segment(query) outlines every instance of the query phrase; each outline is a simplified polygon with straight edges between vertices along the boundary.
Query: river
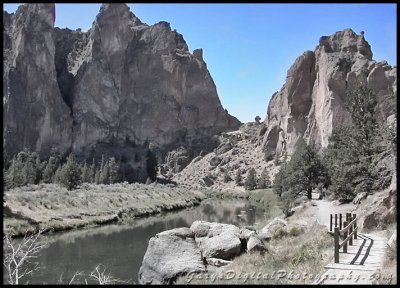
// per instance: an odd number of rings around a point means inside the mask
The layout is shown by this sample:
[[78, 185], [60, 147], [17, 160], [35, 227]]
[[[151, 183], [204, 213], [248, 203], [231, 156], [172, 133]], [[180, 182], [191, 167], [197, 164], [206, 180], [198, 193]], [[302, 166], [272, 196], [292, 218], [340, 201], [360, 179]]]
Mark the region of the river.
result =
[[[85, 276], [78, 277], [74, 283], [83, 283], [86, 277], [88, 284], [93, 283], [89, 275], [98, 264], [102, 264], [112, 276], [133, 283], [138, 283], [137, 275], [147, 248], [149, 239], [159, 232], [179, 227], [189, 227], [194, 221], [199, 220], [232, 224], [239, 226], [252, 225], [264, 220], [268, 212], [257, 205], [253, 205], [246, 200], [207, 199], [198, 206], [175, 212], [162, 213], [156, 216], [152, 216], [123, 223], [47, 235], [43, 237], [49, 244], [40, 254], [38, 260], [40, 268], [29, 277], [29, 284], [68, 284], [75, 272], [82, 271]], [[27, 279], [22, 279], [21, 283], [25, 283]]]

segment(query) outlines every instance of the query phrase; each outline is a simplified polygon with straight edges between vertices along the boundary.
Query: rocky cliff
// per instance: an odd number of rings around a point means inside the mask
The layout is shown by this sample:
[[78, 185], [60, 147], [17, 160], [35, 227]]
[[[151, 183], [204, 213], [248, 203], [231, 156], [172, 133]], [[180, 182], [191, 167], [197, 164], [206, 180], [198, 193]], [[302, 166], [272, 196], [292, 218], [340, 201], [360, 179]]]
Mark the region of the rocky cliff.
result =
[[281, 154], [284, 150], [291, 154], [298, 138], [303, 137], [320, 148], [327, 146], [329, 137], [334, 128], [347, 123], [351, 120], [350, 115], [343, 106], [347, 91], [354, 89], [358, 82], [364, 82], [376, 93], [378, 100], [378, 105], [377, 109], [381, 116], [386, 119], [393, 114], [395, 108], [389, 98], [397, 95], [397, 69], [388, 65], [386, 61], [376, 63], [372, 58], [373, 54], [370, 46], [364, 37], [363, 31], [359, 36], [349, 28], [329, 36], [321, 36], [318, 47], [313, 51], [307, 51], [299, 57], [288, 71], [286, 82], [280, 91], [273, 95], [268, 106], [267, 115], [260, 133], [263, 149], [272, 154]]
[[[320, 38], [319, 44], [314, 51], [306, 51], [298, 58], [288, 71], [286, 81], [281, 90], [273, 95], [268, 106], [267, 116], [263, 123], [246, 123], [237, 131], [222, 134], [219, 141], [220, 145], [211, 153], [194, 158], [188, 166], [182, 171], [174, 175], [172, 179], [180, 184], [198, 188], [203, 186], [215, 190], [241, 189], [233, 181], [239, 169], [244, 180], [250, 168], [255, 168], [258, 177], [266, 168], [272, 181], [278, 170], [274, 163], [275, 155], [282, 156], [285, 151], [289, 156], [293, 153], [296, 141], [303, 136], [309, 143], [314, 143], [318, 148], [327, 147], [329, 137], [335, 127], [348, 124], [351, 120], [351, 116], [344, 107], [344, 101], [347, 91], [354, 89], [358, 81], [366, 83], [377, 95], [378, 104], [376, 108], [379, 115], [385, 120], [390, 123], [394, 116], [395, 112], [393, 97], [397, 97], [397, 69], [388, 65], [386, 61], [378, 62], [372, 60], [372, 51], [363, 34], [357, 35], [350, 28], [330, 36], [324, 36]], [[380, 159], [376, 169], [382, 177], [380, 181], [389, 184], [395, 169], [395, 164], [393, 159], [384, 155]], [[223, 178], [232, 179], [228, 182]]]
[[163, 160], [168, 151], [183, 146], [190, 150], [189, 158], [203, 150], [212, 149], [212, 136], [221, 132], [238, 129], [240, 122], [228, 114], [221, 104], [215, 86], [202, 55], [202, 49], [197, 49], [191, 54], [182, 35], [172, 30], [168, 22], [160, 22], [151, 26], [141, 22], [129, 9], [126, 4], [103, 4], [90, 30], [85, 32], [54, 28], [53, 15], [54, 4], [26, 4], [21, 6], [15, 14], [4, 13], [4, 56], [3, 89], [5, 142], [6, 151], [11, 154], [26, 147], [45, 155], [53, 145], [63, 152], [71, 149], [78, 154], [109, 147], [115, 152], [116, 147], [153, 146]]
[[57, 147], [64, 152], [72, 145], [72, 119], [68, 107], [64, 102], [61, 96], [57, 80], [57, 75], [54, 61], [56, 52], [52, 14], [52, 5], [44, 4], [32, 4], [28, 5], [21, 5], [15, 14], [2, 13], [4, 17], [3, 36], [3, 54], [4, 58], [3, 67], [3, 125], [5, 150], [11, 155], [26, 147], [46, 155], [52, 147]]

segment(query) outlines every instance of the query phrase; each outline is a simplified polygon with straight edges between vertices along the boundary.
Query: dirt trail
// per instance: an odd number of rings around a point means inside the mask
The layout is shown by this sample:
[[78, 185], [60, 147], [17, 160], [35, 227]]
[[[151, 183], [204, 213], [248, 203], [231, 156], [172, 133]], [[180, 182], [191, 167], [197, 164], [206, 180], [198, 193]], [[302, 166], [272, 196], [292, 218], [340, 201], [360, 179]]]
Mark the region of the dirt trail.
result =
[[[349, 254], [342, 254], [340, 264], [333, 264], [333, 260], [327, 267], [326, 265], [327, 271], [321, 276], [322, 281], [318, 281], [314, 284], [373, 284], [379, 272], [378, 272], [383, 265], [386, 241], [382, 231], [375, 231], [368, 234], [361, 234], [373, 239], [374, 239], [370, 254], [363, 265], [346, 265], [347, 259], [353, 258], [351, 254], [356, 254], [358, 251], [349, 251]], [[319, 224], [327, 226], [329, 230], [330, 220], [330, 214], [343, 214], [351, 212], [354, 213], [356, 206], [352, 203], [338, 205], [334, 201], [322, 200], [313, 197], [313, 202], [315, 206], [310, 206], [308, 211], [313, 217], [313, 221]], [[357, 250], [360, 248], [355, 245], [353, 250]], [[361, 255], [365, 254], [366, 247], [361, 254]]]
[[329, 229], [330, 221], [330, 214], [337, 214], [341, 213], [343, 214], [353, 212], [356, 208], [356, 207], [353, 203], [349, 203], [340, 205], [335, 204], [335, 202], [326, 200], [314, 200], [317, 206], [313, 206], [316, 207], [315, 212], [315, 216], [319, 224], [327, 226]]

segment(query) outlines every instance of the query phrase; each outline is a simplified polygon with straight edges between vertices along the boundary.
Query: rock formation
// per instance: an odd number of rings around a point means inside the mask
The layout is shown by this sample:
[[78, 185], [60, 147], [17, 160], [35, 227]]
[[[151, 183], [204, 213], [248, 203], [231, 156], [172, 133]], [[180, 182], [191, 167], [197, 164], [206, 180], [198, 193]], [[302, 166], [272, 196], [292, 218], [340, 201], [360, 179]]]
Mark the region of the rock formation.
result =
[[264, 122], [264, 128], [262, 135], [262, 143], [263, 149], [281, 155], [284, 149], [291, 155], [297, 140], [302, 136], [319, 148], [327, 146], [329, 137], [334, 128], [347, 123], [351, 120], [350, 115], [344, 107], [344, 100], [346, 96], [346, 91], [354, 89], [358, 82], [366, 83], [376, 94], [378, 99], [378, 112], [385, 120], [395, 112], [389, 97], [397, 97], [397, 86], [396, 67], [392, 67], [385, 61], [378, 63], [372, 59], [371, 47], [365, 39], [363, 34], [358, 35], [349, 28], [329, 36], [321, 36], [318, 47], [313, 51], [307, 51], [299, 57], [288, 71], [286, 82], [280, 91], [273, 95], [268, 106], [267, 116]]
[[[6, 150], [11, 154], [26, 147], [45, 155], [52, 145], [65, 153], [69, 148], [79, 154], [109, 146], [113, 147], [154, 146], [163, 162], [167, 152], [181, 146], [187, 147], [193, 157], [203, 149], [207, 151], [213, 148], [212, 136], [221, 132], [237, 129], [241, 123], [223, 108], [218, 97], [215, 85], [204, 61], [201, 48], [191, 54], [182, 35], [172, 30], [168, 22], [160, 22], [151, 26], [141, 22], [129, 9], [126, 4], [103, 4], [90, 30], [85, 32], [53, 28], [53, 14], [54, 4], [26, 4], [21, 6], [15, 14], [4, 13], [4, 37], [5, 55], [3, 79], [4, 125]], [[174, 165], [180, 167], [188, 161]]]
[[263, 241], [259, 239], [256, 231], [251, 231], [245, 227], [240, 228], [234, 225], [202, 221], [194, 221], [190, 228], [185, 227], [164, 231], [151, 238], [145, 254], [138, 274], [139, 284], [173, 284], [179, 276], [196, 273], [214, 272], [218, 272], [218, 268], [231, 264], [230, 260], [244, 252], [253, 253], [266, 253], [267, 249]]
[[14, 154], [25, 148], [40, 152], [43, 155], [47, 155], [51, 147], [57, 147], [64, 152], [72, 145], [72, 119], [69, 108], [62, 99], [58, 85], [54, 59], [56, 52], [52, 14], [52, 5], [46, 4], [29, 4], [20, 6], [15, 14], [2, 13], [4, 17], [3, 40], [4, 49], [3, 78], [3, 116], [4, 146], [8, 154]]

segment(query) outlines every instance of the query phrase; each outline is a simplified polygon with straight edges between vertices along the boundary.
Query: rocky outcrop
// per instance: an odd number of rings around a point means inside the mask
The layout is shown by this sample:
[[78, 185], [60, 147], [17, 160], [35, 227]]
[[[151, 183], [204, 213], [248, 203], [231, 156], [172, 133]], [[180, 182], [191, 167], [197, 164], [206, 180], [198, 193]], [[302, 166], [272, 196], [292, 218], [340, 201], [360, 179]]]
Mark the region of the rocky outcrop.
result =
[[202, 259], [201, 254], [195, 243], [193, 232], [188, 228], [177, 228], [162, 232], [151, 238], [139, 272], [139, 284], [171, 284], [180, 275], [197, 272], [206, 272]]
[[256, 232], [245, 228], [240, 228], [233, 225], [202, 221], [194, 221], [190, 228], [178, 228], [162, 232], [151, 238], [139, 272], [139, 284], [173, 284], [177, 277], [190, 273], [216, 272], [219, 267], [226, 266], [231, 264], [230, 260], [244, 252], [262, 253], [267, 252], [267, 249], [262, 241], [258, 237]]
[[26, 148], [38, 152], [43, 156], [47, 156], [53, 146], [65, 152], [72, 145], [72, 119], [69, 108], [62, 99], [58, 85], [55, 64], [55, 57], [56, 51], [52, 13], [55, 4], [26, 4], [19, 7], [15, 14], [10, 14], [3, 12], [4, 19], [3, 38], [4, 51], [3, 74], [3, 128], [4, 134], [3, 143], [6, 151], [10, 156]]
[[[45, 152], [54, 146], [64, 153], [69, 149], [86, 155], [91, 150], [103, 154], [107, 147], [145, 147], [152, 146], [163, 163], [168, 152], [182, 146], [189, 151], [189, 156], [170, 157], [169, 165], [174, 172], [179, 171], [203, 150], [209, 152], [219, 144], [212, 141], [213, 134], [238, 129], [240, 122], [228, 114], [221, 104], [214, 83], [203, 59], [203, 50], [197, 49], [191, 54], [182, 35], [172, 30], [168, 22], [160, 22], [151, 26], [140, 21], [130, 10], [126, 4], [103, 4], [91, 28], [86, 31], [53, 28], [53, 4], [27, 4], [21, 6], [15, 14], [4, 13], [4, 37], [5, 55], [3, 79], [4, 124], [6, 151], [12, 154], [25, 147], [35, 151]], [[125, 159], [134, 153], [127, 153]]]
[[386, 61], [377, 62], [372, 59], [371, 47], [365, 39], [363, 33], [359, 35], [348, 29], [334, 33], [334, 35], [321, 37], [319, 44], [314, 51], [307, 51], [299, 57], [288, 71], [286, 82], [280, 91], [273, 95], [268, 106], [267, 116], [264, 122], [264, 129], [259, 130], [263, 148], [265, 152], [281, 155], [285, 152], [291, 154], [298, 139], [303, 137], [320, 148], [327, 146], [329, 137], [335, 127], [349, 123], [351, 119], [349, 114], [344, 107], [346, 92], [355, 88], [357, 82], [363, 82], [376, 93], [378, 100], [377, 112], [385, 119], [394, 112], [395, 108], [390, 100], [393, 96], [397, 98], [397, 86], [396, 67], [391, 67]]
[[358, 207], [356, 211], [357, 215], [361, 217], [358, 225], [360, 226], [360, 230], [365, 229], [375, 229], [380, 227], [382, 228], [391, 223], [396, 223], [397, 219], [397, 212], [396, 203], [397, 193], [397, 189], [388, 189], [381, 192], [377, 192], [370, 196], [365, 199]]

